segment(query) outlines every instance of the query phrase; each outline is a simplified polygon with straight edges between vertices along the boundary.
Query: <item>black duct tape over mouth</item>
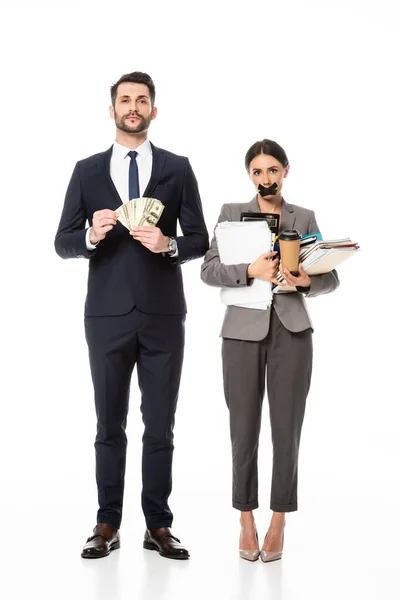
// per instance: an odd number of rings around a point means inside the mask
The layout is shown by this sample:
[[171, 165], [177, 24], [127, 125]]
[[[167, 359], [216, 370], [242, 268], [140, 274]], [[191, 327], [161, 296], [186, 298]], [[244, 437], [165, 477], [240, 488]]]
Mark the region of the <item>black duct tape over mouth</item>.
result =
[[259, 184], [258, 189], [259, 192], [262, 197], [273, 195], [276, 195], [278, 187], [276, 183], [273, 183], [270, 187], [266, 187], [261, 184]]

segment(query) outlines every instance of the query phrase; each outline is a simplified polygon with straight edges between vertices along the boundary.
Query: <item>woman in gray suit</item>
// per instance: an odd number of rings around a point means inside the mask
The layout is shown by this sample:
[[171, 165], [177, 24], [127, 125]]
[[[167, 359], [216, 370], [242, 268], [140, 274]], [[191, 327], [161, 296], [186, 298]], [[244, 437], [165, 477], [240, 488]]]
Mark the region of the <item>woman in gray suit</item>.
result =
[[[221, 331], [224, 387], [226, 401], [229, 408], [233, 466], [233, 507], [241, 511], [240, 557], [254, 561], [260, 556], [265, 563], [281, 558], [284, 538], [285, 514], [297, 510], [297, 481], [299, 445], [306, 400], [310, 385], [312, 366], [312, 326], [303, 297], [312, 297], [334, 291], [340, 285], [336, 271], [321, 275], [308, 276], [299, 264], [299, 275], [295, 277], [288, 272], [283, 273], [287, 283], [297, 288], [297, 292], [274, 295], [271, 307], [267, 311], [228, 306]], [[302, 235], [319, 231], [313, 211], [286, 202], [282, 196], [283, 183], [289, 172], [289, 161], [283, 148], [273, 140], [263, 140], [252, 145], [245, 157], [246, 169], [257, 190], [257, 195], [248, 203], [223, 204], [218, 221], [239, 221], [242, 212], [275, 213], [280, 215], [280, 230], [296, 228]], [[237, 287], [250, 285], [254, 277], [277, 284], [276, 276], [279, 260], [272, 251], [257, 258], [250, 264], [224, 265], [220, 261], [215, 235], [202, 266], [201, 277], [206, 284], [219, 287], [224, 286]], [[258, 507], [258, 482], [257, 459], [262, 406], [266, 381], [269, 404], [273, 451], [273, 463], [270, 508], [274, 512], [260, 552], [256, 528], [252, 511]], [[276, 184], [274, 192], [266, 190]]]

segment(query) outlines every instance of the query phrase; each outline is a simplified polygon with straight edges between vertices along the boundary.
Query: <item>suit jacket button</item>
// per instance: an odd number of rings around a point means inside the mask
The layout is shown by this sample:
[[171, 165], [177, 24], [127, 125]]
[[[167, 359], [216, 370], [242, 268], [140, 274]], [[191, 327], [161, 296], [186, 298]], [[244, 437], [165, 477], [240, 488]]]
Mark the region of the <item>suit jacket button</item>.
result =
[[238, 284], [240, 284], [240, 280], [239, 279], [235, 282]]

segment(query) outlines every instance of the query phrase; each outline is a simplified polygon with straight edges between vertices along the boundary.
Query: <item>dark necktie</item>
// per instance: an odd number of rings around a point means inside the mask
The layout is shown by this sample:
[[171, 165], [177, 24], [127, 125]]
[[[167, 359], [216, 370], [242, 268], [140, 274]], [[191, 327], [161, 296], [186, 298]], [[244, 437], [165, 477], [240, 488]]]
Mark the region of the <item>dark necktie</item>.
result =
[[129, 169], [129, 200], [140, 197], [139, 184], [139, 177], [137, 164], [136, 157], [139, 154], [135, 151], [130, 151], [128, 154], [131, 158]]

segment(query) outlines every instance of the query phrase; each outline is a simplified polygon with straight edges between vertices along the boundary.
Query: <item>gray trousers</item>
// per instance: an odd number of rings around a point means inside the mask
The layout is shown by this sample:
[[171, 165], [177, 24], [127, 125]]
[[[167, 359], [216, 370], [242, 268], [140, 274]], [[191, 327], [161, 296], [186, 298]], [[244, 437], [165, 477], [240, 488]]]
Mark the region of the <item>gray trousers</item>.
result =
[[299, 446], [306, 401], [310, 385], [312, 368], [312, 329], [296, 333], [287, 331], [272, 308], [269, 334], [261, 341], [246, 341], [224, 338], [222, 344], [223, 373], [225, 397], [229, 409], [233, 467], [233, 507], [242, 511], [249, 511], [258, 508], [258, 451], [262, 409], [266, 378], [269, 404], [273, 451], [273, 462], [270, 509], [279, 512], [297, 511], [297, 487]]

